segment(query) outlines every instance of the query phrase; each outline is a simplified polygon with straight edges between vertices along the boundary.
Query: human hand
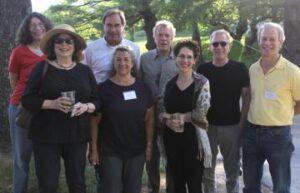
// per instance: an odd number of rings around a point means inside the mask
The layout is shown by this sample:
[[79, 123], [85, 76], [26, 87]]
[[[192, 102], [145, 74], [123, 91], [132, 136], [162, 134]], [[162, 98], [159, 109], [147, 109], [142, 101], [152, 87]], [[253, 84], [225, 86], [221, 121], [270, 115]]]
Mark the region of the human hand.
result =
[[150, 161], [152, 158], [152, 146], [148, 146], [147, 144], [145, 155], [146, 153], [146, 161]]
[[71, 102], [68, 97], [58, 97], [57, 99], [53, 100], [51, 100], [51, 105], [52, 109], [58, 110], [63, 112], [66, 113], [70, 112], [70, 111], [72, 107], [71, 104], [72, 106]]
[[89, 107], [88, 106], [87, 104], [78, 102], [78, 103], [75, 104], [71, 113], [71, 117], [78, 116], [79, 116], [85, 112], [87, 112]]
[[172, 116], [171, 115], [165, 112], [161, 113], [159, 115], [159, 120], [162, 122], [164, 122], [164, 120], [168, 119]]
[[183, 132], [184, 130], [184, 114], [178, 113], [173, 113], [175, 114], [171, 114], [170, 118], [166, 120], [166, 124], [169, 128], [175, 132]]
[[90, 164], [94, 166], [97, 165], [99, 165], [99, 155], [97, 151], [98, 150], [91, 150], [91, 148], [88, 152], [88, 159]]

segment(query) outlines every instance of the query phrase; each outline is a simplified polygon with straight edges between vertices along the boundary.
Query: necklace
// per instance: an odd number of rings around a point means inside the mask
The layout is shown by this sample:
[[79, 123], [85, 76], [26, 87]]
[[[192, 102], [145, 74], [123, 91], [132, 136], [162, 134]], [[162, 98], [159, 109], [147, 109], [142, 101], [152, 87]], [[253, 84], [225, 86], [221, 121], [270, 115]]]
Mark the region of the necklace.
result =
[[74, 65], [76, 63], [72, 62], [70, 65], [66, 66], [65, 66], [61, 64], [56, 60], [55, 63], [56, 61], [57, 66], [63, 69], [71, 69]]

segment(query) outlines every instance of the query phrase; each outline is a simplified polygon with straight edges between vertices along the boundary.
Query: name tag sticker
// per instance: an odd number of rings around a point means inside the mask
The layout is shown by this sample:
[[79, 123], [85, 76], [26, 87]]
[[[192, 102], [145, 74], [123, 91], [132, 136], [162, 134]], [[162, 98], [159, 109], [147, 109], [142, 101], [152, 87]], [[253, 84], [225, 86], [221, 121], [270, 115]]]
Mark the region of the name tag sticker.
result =
[[137, 98], [135, 91], [126, 91], [128, 92], [123, 92], [124, 101], [125, 100], [132, 100]]
[[276, 100], [277, 98], [277, 94], [274, 92], [269, 91], [265, 91], [265, 98], [268, 100]]

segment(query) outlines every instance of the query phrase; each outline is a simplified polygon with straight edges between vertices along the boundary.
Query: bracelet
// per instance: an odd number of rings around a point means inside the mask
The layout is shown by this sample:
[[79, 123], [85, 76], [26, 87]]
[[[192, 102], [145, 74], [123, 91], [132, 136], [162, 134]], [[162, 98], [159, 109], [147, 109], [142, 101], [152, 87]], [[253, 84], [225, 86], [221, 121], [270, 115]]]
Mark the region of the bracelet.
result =
[[89, 112], [89, 106], [87, 102], [86, 104], [87, 108], [86, 112]]

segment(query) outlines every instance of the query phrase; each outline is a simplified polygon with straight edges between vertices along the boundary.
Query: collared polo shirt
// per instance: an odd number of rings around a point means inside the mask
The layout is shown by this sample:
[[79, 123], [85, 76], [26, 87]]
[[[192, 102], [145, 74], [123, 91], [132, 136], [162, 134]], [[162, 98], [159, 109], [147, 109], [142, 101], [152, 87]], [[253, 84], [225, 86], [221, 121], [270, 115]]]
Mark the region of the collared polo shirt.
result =
[[156, 98], [161, 94], [163, 88], [167, 81], [173, 77], [177, 74], [178, 74], [178, 70], [173, 52], [172, 51], [168, 57], [164, 57], [158, 54], [157, 49], [153, 49], [145, 53], [141, 56], [140, 64], [140, 68], [141, 72], [140, 73], [142, 78], [150, 87], [152, 91], [153, 97]]
[[248, 115], [248, 119], [251, 123], [259, 125], [274, 126], [291, 125], [294, 114], [294, 109], [295, 101], [300, 101], [300, 70], [297, 66], [290, 62], [283, 57], [281, 55], [276, 65], [265, 74], [264, 74], [260, 64], [261, 59], [257, 62], [252, 65], [249, 70], [250, 75], [251, 95], [251, 99], [249, 111]]
[[99, 39], [94, 41], [89, 44], [84, 52], [84, 59], [82, 63], [83, 63], [89, 66], [93, 72], [94, 75], [96, 79], [97, 83], [103, 82], [109, 78], [110, 78], [113, 68], [113, 54], [116, 48], [121, 45], [126, 46], [128, 46], [132, 51], [135, 57], [137, 63], [136, 70], [140, 69], [139, 68], [140, 49], [139, 48], [136, 44], [126, 39], [122, 39], [121, 43], [119, 45], [113, 46], [109, 45], [105, 39], [106, 38], [101, 38]]

